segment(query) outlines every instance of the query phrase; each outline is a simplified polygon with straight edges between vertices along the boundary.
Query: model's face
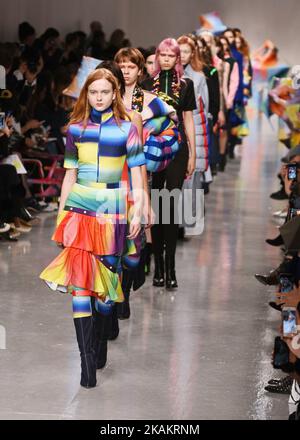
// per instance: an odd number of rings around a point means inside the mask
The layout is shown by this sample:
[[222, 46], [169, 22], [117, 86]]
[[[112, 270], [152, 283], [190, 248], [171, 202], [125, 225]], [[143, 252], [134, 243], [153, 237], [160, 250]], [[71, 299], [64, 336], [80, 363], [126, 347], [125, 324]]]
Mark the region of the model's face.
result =
[[148, 56], [145, 63], [146, 70], [149, 75], [152, 76], [154, 72], [155, 68], [155, 54]]
[[115, 98], [115, 94], [113, 90], [113, 87], [111, 83], [105, 79], [99, 79], [90, 84], [88, 91], [88, 101], [91, 107], [99, 111], [103, 111], [110, 107], [114, 98]]
[[181, 43], [180, 48], [181, 64], [186, 65], [190, 63], [192, 56], [193, 52], [192, 49], [189, 44], [182, 44]]
[[200, 52], [202, 52], [204, 48], [203, 49], [203, 44], [201, 40], [199, 38], [197, 41], [197, 45]]
[[224, 51], [226, 54], [229, 50], [229, 47], [226, 39], [221, 39], [221, 43]]
[[212, 36], [210, 34], [204, 33], [203, 33], [202, 37], [208, 46], [210, 49], [212, 45]]
[[136, 83], [141, 72], [140, 71], [137, 65], [128, 60], [124, 60], [119, 63], [119, 66], [122, 71], [124, 78], [126, 86], [130, 86]]
[[169, 70], [174, 68], [176, 64], [177, 60], [177, 57], [175, 53], [170, 49], [166, 49], [159, 53], [158, 58], [158, 62], [161, 68], [161, 70]]
[[224, 33], [224, 35], [228, 40], [230, 45], [232, 45], [234, 43], [235, 39], [234, 34], [230, 31], [228, 31]]

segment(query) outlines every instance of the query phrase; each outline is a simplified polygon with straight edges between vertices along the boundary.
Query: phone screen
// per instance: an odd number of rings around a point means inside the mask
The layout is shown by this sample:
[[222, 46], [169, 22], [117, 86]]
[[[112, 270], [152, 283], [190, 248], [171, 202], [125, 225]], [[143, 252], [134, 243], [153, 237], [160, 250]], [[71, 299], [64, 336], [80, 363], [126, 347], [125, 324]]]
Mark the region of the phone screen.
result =
[[293, 180], [296, 179], [297, 173], [297, 171], [296, 166], [290, 166], [288, 169], [288, 178], [289, 180]]
[[283, 327], [283, 335], [286, 336], [293, 334], [297, 334], [297, 320], [296, 309], [290, 309], [292, 308], [288, 309], [283, 309], [282, 313]]
[[288, 277], [280, 276], [280, 292], [285, 293], [287, 293], [293, 290], [294, 286], [293, 283]]

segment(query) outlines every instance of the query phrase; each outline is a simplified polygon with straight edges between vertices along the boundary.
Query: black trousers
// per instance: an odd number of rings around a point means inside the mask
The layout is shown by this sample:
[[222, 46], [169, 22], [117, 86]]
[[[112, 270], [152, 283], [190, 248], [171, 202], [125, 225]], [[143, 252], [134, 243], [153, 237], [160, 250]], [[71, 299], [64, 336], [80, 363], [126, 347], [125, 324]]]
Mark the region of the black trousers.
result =
[[23, 201], [25, 196], [25, 191], [20, 178], [17, 173], [15, 167], [12, 165], [1, 164], [0, 167], [0, 217], [2, 221], [13, 221], [13, 218], [20, 215], [20, 211], [23, 205]]
[[[152, 178], [152, 189], [156, 189], [161, 190], [165, 188], [170, 191], [177, 189], [181, 190], [185, 178], [187, 167], [189, 154], [187, 144], [182, 144], [179, 151], [173, 160], [165, 170], [157, 173], [153, 173]], [[156, 219], [156, 224], [151, 228], [153, 252], [157, 256], [163, 253], [164, 245], [166, 246], [166, 252], [170, 255], [175, 255], [179, 225], [176, 222], [176, 216], [174, 216], [174, 211], [176, 208], [174, 198], [171, 198], [170, 203], [170, 224], [162, 224], [162, 211], [163, 207], [160, 200], [159, 218]]]

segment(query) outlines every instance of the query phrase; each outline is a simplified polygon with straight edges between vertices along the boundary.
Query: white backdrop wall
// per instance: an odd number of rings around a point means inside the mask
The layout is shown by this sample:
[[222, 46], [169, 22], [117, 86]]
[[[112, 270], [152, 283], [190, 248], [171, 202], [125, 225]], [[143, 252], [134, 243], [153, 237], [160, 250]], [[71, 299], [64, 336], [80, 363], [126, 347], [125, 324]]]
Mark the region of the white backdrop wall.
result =
[[133, 45], [147, 47], [158, 42], [167, 36], [178, 36], [199, 27], [198, 16], [203, 13], [215, 10], [219, 12], [223, 20], [228, 26], [241, 27], [253, 48], [257, 47], [267, 38], [272, 39], [279, 48], [281, 61], [300, 64], [299, 46], [300, 0], [154, 0], [0, 0], [0, 41], [11, 41], [17, 39], [17, 26], [22, 21], [29, 21], [36, 29], [39, 34], [50, 26], [56, 27], [63, 36], [68, 32], [79, 29], [88, 32], [91, 20], [98, 20], [102, 22], [104, 30], [108, 37], [115, 28], [123, 28]]

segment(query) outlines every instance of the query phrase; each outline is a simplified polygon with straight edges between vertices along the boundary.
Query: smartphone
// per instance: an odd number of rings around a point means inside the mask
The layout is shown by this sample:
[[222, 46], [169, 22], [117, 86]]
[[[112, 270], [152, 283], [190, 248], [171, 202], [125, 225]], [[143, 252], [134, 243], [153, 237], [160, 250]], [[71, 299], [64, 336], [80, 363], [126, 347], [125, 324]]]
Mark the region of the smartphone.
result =
[[285, 293], [287, 293], [293, 290], [294, 286], [293, 280], [292, 280], [286, 276], [282, 276], [282, 274], [279, 278], [280, 282], [280, 292]]
[[292, 336], [297, 334], [297, 317], [296, 308], [294, 307], [283, 307], [282, 312], [283, 335], [285, 337], [292, 337]]
[[4, 112], [0, 112], [0, 129], [4, 129], [5, 127], [5, 121], [6, 117]]
[[291, 163], [287, 165], [288, 173], [288, 179], [291, 180], [295, 180], [297, 177], [297, 164], [295, 163]]

